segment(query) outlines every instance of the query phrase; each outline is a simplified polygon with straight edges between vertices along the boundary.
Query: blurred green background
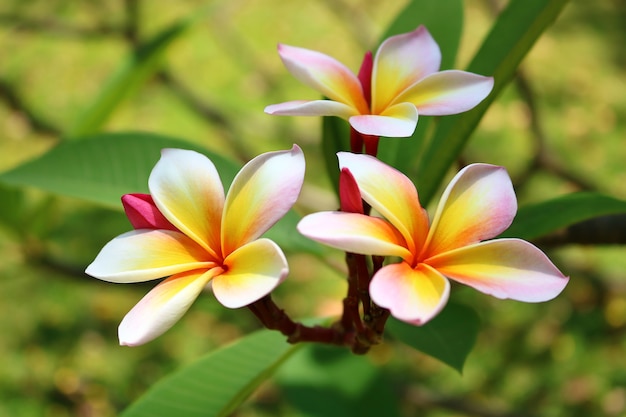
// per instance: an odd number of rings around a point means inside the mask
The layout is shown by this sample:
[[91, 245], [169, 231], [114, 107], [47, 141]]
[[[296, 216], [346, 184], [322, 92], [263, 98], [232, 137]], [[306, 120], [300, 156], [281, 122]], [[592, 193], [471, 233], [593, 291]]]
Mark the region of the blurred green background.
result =
[[[357, 69], [363, 52], [372, 47], [405, 2], [366, 0], [258, 0], [151, 2], [135, 0], [83, 1], [53, 0], [3, 0], [0, 6], [0, 171], [5, 171], [50, 149], [77, 125], [89, 105], [137, 47], [179, 19], [196, 14], [196, 22], [168, 48], [156, 72], [132, 90], [104, 125], [104, 131], [145, 131], [181, 137], [243, 161], [263, 151], [288, 148], [295, 142], [304, 148], [308, 164], [307, 182], [298, 206], [301, 212], [332, 209], [336, 206], [319, 151], [320, 119], [271, 117], [262, 112], [266, 105], [288, 100], [314, 98], [317, 94], [297, 82], [283, 67], [275, 48], [279, 42], [320, 50]], [[130, 227], [122, 215], [77, 200], [53, 198], [37, 190], [27, 190], [20, 218], [11, 218], [0, 209], [0, 384], [0, 416], [114, 416], [163, 375], [259, 326], [248, 310], [226, 311], [209, 295], [200, 298], [185, 317], [168, 333], [143, 347], [118, 347], [116, 329], [122, 317], [154, 284], [114, 285], [88, 277], [81, 273], [104, 243]], [[497, 300], [462, 288], [454, 296], [477, 309], [484, 327], [462, 375], [429, 357], [388, 342], [361, 359], [384, 368], [385, 382], [396, 397], [403, 416], [621, 416], [626, 414], [626, 258], [622, 246], [547, 245], [542, 246], [572, 280], [562, 295], [548, 303], [536, 305]], [[626, 200], [626, 48], [626, 7], [618, 0], [595, 2], [573, 0], [552, 28], [536, 43], [513, 83], [489, 110], [459, 162], [488, 162], [506, 166], [514, 180], [521, 204], [579, 190], [597, 190]], [[291, 276], [279, 289], [275, 298], [296, 318], [337, 314], [344, 288], [340, 254], [336, 253], [330, 267], [309, 256], [290, 253]], [[467, 0], [464, 33], [456, 68], [463, 68], [475, 51], [504, 1]], [[289, 400], [288, 385], [268, 382], [237, 414], [242, 416], [309, 415]]]

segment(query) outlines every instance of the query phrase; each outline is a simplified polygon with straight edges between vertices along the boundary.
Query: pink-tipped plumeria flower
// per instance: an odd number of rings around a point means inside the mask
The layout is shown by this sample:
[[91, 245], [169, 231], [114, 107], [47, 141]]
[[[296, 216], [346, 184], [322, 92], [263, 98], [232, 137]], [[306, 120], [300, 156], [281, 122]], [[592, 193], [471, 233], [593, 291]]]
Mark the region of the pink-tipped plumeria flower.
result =
[[306, 216], [298, 225], [299, 231], [309, 238], [348, 252], [370, 255], [390, 256], [400, 258], [401, 262], [388, 264], [375, 273], [370, 284], [370, 294], [375, 303], [390, 310], [392, 315], [400, 320], [419, 325], [431, 320], [446, 304], [450, 288], [448, 278], [499, 298], [508, 298], [528, 302], [546, 301], [555, 297], [563, 290], [569, 280], [551, 262], [543, 252], [528, 242], [518, 239], [498, 239], [481, 242], [499, 235], [511, 224], [517, 209], [516, 199], [510, 179], [504, 168], [485, 164], [471, 164], [457, 174], [445, 190], [430, 226], [426, 211], [421, 207], [415, 187], [405, 175], [370, 156], [341, 152], [339, 158], [341, 169], [347, 168], [353, 175], [359, 187], [362, 198], [384, 218], [344, 212], [322, 212]]
[[326, 96], [330, 100], [292, 101], [266, 107], [265, 112], [276, 115], [309, 116], [337, 116], [347, 120], [357, 132], [367, 135], [393, 137], [406, 137], [412, 135], [417, 125], [418, 115], [447, 115], [460, 113], [475, 107], [492, 91], [493, 78], [457, 70], [440, 71], [441, 53], [437, 44], [425, 27], [421, 26], [412, 32], [390, 37], [382, 43], [373, 60], [370, 53], [366, 54], [358, 77], [337, 60], [320, 52], [279, 44], [278, 50], [282, 60], [289, 71], [300, 81]]
[[258, 156], [245, 165], [235, 178], [226, 196], [216, 168], [208, 158], [196, 152], [176, 149], [165, 149], [149, 178], [150, 195], [129, 194], [122, 197], [126, 212], [135, 230], [116, 237], [104, 247], [86, 271], [90, 275], [106, 281], [122, 283], [141, 282], [169, 276], [145, 296], [125, 317], [119, 327], [120, 344], [133, 346], [145, 343], [167, 331], [188, 309], [200, 293], [210, 282], [213, 293], [220, 303], [229, 308], [238, 308], [254, 302], [271, 292], [288, 274], [288, 266], [282, 250], [271, 240], [259, 237], [287, 212], [296, 201], [303, 183], [305, 163], [301, 149], [295, 145], [291, 150], [266, 153]]

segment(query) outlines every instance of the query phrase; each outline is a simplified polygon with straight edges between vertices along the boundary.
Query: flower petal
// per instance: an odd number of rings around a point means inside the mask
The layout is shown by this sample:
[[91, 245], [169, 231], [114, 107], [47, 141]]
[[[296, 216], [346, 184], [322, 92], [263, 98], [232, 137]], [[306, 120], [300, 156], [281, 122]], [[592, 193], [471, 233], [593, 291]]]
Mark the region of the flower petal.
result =
[[344, 251], [367, 255], [396, 256], [411, 260], [412, 254], [407, 250], [405, 240], [396, 229], [383, 219], [355, 213], [337, 212], [318, 212], [304, 217], [299, 223], [297, 227], [300, 233], [309, 238]]
[[288, 273], [288, 265], [282, 250], [272, 241], [268, 239], [259, 239], [237, 249], [226, 258], [224, 264], [226, 271], [212, 281], [212, 288], [215, 296], [222, 305], [231, 308], [238, 308], [255, 302], [269, 293], [282, 282]]
[[399, 102], [394, 99], [406, 89], [424, 77], [439, 70], [441, 59], [441, 53], [438, 45], [423, 25], [412, 32], [391, 37], [382, 43], [375, 57], [372, 80], [372, 114], [381, 114], [389, 105]]
[[449, 70], [432, 74], [419, 81], [397, 97], [394, 103], [409, 102], [416, 106], [421, 115], [449, 115], [464, 112], [473, 108], [489, 95], [493, 87], [494, 81], [493, 77], [487, 77], [467, 72], [455, 70]]
[[449, 281], [434, 269], [424, 264], [418, 264], [417, 268], [412, 268], [406, 262], [388, 265], [377, 272], [372, 279], [370, 286], [370, 293], [373, 301], [380, 306], [389, 309], [393, 317], [412, 324], [421, 325], [427, 322], [440, 312], [447, 302], [449, 296], [450, 286]]
[[349, 121], [352, 127], [360, 133], [368, 135], [391, 137], [408, 137], [413, 134], [417, 125], [418, 117], [418, 112], [415, 106], [410, 103], [400, 103], [387, 108], [382, 115], [359, 115], [350, 117]]
[[149, 230], [143, 229], [125, 233], [113, 239], [105, 245], [95, 259], [86, 269], [86, 273], [102, 280], [121, 283], [136, 282], [141, 282], [160, 278], [182, 272], [202, 268], [212, 268], [216, 264], [208, 259], [208, 254], [191, 239], [179, 232], [160, 230]]
[[516, 300], [528, 302], [538, 302], [550, 300], [558, 295], [565, 287], [569, 279], [559, 271], [543, 252], [528, 242], [518, 239], [497, 239], [458, 249], [439, 255], [425, 261], [440, 272], [449, 278], [472, 287], [484, 293], [500, 298], [510, 298]]
[[417, 192], [412, 182], [402, 173], [371, 156], [344, 152], [339, 152], [338, 156], [341, 169], [348, 168], [358, 183], [363, 199], [368, 203], [400, 231], [407, 243], [407, 249], [413, 253], [422, 246], [428, 232], [428, 218], [426, 213], [420, 205]]
[[517, 203], [511, 181], [505, 169], [497, 166], [485, 164], [472, 164], [461, 170], [453, 179], [444, 192], [436, 211], [424, 251], [420, 258], [424, 259], [440, 253], [495, 237], [509, 227], [516, 213]]
[[193, 151], [177, 149], [163, 149], [161, 158], [153, 169], [149, 179], [149, 187], [155, 203], [161, 212], [171, 223], [201, 246], [215, 258], [219, 258], [220, 227], [224, 197], [223, 185], [213, 163], [206, 156]]
[[222, 249], [225, 257], [239, 247], [257, 238], [264, 233], [277, 221], [284, 216], [297, 200], [304, 180], [305, 164], [303, 151], [295, 144], [291, 150], [264, 153], [249, 161], [235, 177], [227, 195], [222, 222]]
[[162, 229], [178, 231], [161, 213], [156, 206], [152, 198], [149, 194], [142, 194], [136, 193], [134, 194], [126, 194], [122, 196], [122, 203], [126, 214], [134, 229]]
[[221, 271], [220, 267], [207, 271], [191, 271], [175, 275], [161, 282], [144, 297], [123, 319], [118, 330], [120, 345], [134, 346], [146, 343], [161, 335], [175, 324], [184, 314], [202, 291], [213, 276]]
[[352, 107], [359, 113], [366, 113], [370, 110], [365, 100], [360, 82], [357, 77], [343, 64], [331, 57], [322, 53], [302, 48], [279, 44], [278, 50], [284, 64], [291, 74], [300, 81], [321, 93], [332, 100], [340, 102]]
[[276, 115], [299, 116], [336, 116], [347, 120], [351, 116], [358, 114], [354, 108], [342, 103], [330, 100], [317, 100], [313, 101], [291, 101], [267, 106], [264, 111], [269, 114]]

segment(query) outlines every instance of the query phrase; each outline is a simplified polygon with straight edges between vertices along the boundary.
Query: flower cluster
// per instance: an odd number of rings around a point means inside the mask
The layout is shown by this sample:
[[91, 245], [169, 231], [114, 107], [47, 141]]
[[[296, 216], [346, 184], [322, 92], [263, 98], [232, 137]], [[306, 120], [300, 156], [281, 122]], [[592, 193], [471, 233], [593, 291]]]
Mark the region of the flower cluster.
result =
[[[291, 150], [263, 153], [242, 167], [226, 194], [213, 162], [197, 152], [166, 148], [148, 179], [150, 194], [127, 194], [121, 199], [133, 229], [109, 241], [86, 270], [89, 275], [111, 282], [140, 282], [165, 278], [126, 315], [118, 330], [121, 345], [140, 345], [164, 333], [183, 315], [202, 291], [210, 288], [221, 305], [231, 308], [248, 306], [268, 328], [277, 329], [289, 336], [289, 341], [310, 340], [352, 345], [354, 351], [362, 352], [377, 340], [378, 326], [369, 327], [347, 313], [336, 326], [324, 329], [310, 328], [294, 322], [271, 302], [269, 295], [289, 273], [286, 258], [278, 244], [261, 236], [294, 206], [304, 181], [305, 161], [301, 149], [295, 144]], [[462, 169], [447, 186], [431, 221], [425, 209], [421, 206], [416, 188], [407, 176], [370, 155], [338, 152], [341, 173], [341, 211], [313, 213], [301, 219], [297, 230], [308, 238], [357, 256], [372, 256], [370, 266], [363, 261], [357, 285], [349, 278], [349, 293], [368, 293], [357, 301], [369, 312], [372, 308], [418, 326], [431, 320], [447, 304], [451, 279], [493, 296], [528, 302], [546, 301], [558, 295], [569, 281], [538, 248], [521, 239], [494, 239], [511, 224], [518, 206], [509, 176], [502, 167], [475, 163]], [[328, 55], [280, 44], [279, 53], [287, 68], [296, 78], [327, 96], [330, 100], [300, 101], [267, 106], [266, 111], [271, 114], [333, 116], [343, 117], [361, 135], [409, 137], [416, 128], [418, 115], [447, 115], [469, 110], [485, 98], [492, 89], [494, 79], [461, 71], [439, 71], [441, 54], [434, 40], [423, 26], [412, 32], [392, 37], [383, 42], [375, 56], [367, 54], [358, 76]]]

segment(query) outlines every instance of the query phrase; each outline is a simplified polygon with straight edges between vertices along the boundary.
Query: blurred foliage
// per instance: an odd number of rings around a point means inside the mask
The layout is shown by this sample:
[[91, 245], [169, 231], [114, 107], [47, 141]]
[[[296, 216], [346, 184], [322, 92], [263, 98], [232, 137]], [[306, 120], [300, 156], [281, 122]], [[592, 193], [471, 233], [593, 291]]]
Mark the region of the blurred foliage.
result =
[[[81, 1], [5, 0], [0, 6], [0, 171], [6, 171], [48, 150], [74, 128], [125, 59], [163, 31], [199, 12], [204, 15], [163, 51], [158, 65], [102, 122], [104, 132], [143, 131], [185, 138], [243, 162], [259, 152], [290, 147], [295, 140], [306, 150], [308, 183], [299, 203], [302, 212], [336, 207], [329, 180], [323, 174], [319, 119], [268, 117], [261, 111], [266, 104], [315, 95], [286, 73], [275, 50], [278, 41], [327, 52], [356, 69], [363, 51], [374, 46], [397, 11], [403, 7], [403, 1], [335, 0], [288, 2], [277, 0], [142, 2], [137, 0]], [[265, 384], [237, 414], [241, 416], [320, 415], [329, 404], [342, 411], [347, 398], [364, 402], [344, 382], [357, 380], [360, 395], [397, 398], [399, 415], [450, 416], [620, 416], [626, 412], [626, 264], [622, 247], [559, 246], [550, 249], [550, 255], [572, 279], [564, 294], [549, 303], [534, 305], [498, 300], [464, 289], [455, 289], [454, 300], [477, 308], [483, 328], [461, 375], [424, 355], [396, 343], [385, 343], [365, 357], [346, 356], [331, 349], [301, 350], [272, 384]], [[113, 285], [87, 277], [81, 272], [107, 240], [130, 227], [123, 215], [68, 198], [53, 198], [37, 190], [21, 190], [0, 188], [0, 300], [4, 313], [0, 318], [0, 416], [114, 416], [165, 374], [259, 327], [251, 313], [223, 309], [209, 296], [200, 298], [183, 320], [162, 337], [140, 348], [117, 347], [116, 327], [123, 316], [153, 284]], [[574, 0], [528, 55], [515, 79], [486, 114], [458, 164], [478, 161], [505, 165], [513, 177], [520, 202], [534, 202], [579, 190], [598, 191], [626, 199], [626, 93], [625, 10], [619, 1], [591, 2]], [[292, 275], [277, 291], [277, 299], [297, 317], [335, 315], [344, 289], [340, 272], [306, 255], [290, 255]], [[495, 0], [465, 0], [466, 14], [457, 67], [464, 68], [476, 51], [503, 2]], [[362, 416], [382, 413], [375, 405], [358, 410]], [[6, 207], [19, 207], [22, 216], [13, 219]], [[311, 401], [306, 393], [329, 400]], [[382, 374], [371, 371], [384, 364]], [[327, 365], [328, 375], [318, 372]]]

